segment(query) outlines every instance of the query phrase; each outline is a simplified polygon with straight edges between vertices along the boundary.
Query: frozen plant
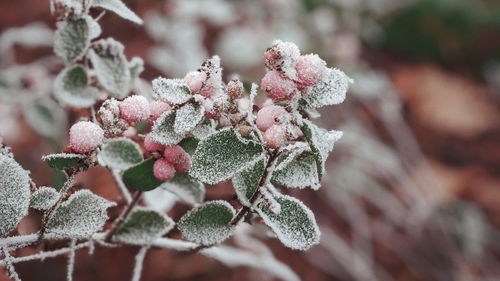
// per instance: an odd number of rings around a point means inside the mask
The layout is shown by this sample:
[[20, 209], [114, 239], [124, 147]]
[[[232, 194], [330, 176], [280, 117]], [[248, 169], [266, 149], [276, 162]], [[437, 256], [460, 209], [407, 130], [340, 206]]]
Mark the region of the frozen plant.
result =
[[[137, 58], [128, 63], [123, 53], [123, 46], [111, 38], [89, 43], [100, 34], [99, 24], [88, 14], [89, 8], [98, 7], [109, 9], [126, 18], [139, 23], [139, 19], [118, 0], [96, 0], [92, 1], [56, 1], [53, 8], [61, 17], [55, 37], [55, 51], [67, 65], [55, 82], [56, 95], [63, 104], [90, 108], [91, 119], [77, 121], [69, 130], [69, 146], [61, 153], [47, 155], [42, 158], [51, 168], [63, 171], [68, 177], [61, 189], [36, 185], [7, 149], [2, 148], [0, 156], [0, 232], [0, 251], [4, 257], [0, 262], [15, 281], [20, 278], [13, 267], [16, 262], [45, 258], [69, 253], [68, 280], [72, 280], [76, 250], [95, 246], [112, 247], [131, 245], [140, 246], [132, 280], [139, 280], [145, 255], [153, 247], [198, 252], [231, 265], [248, 265], [260, 268], [286, 280], [298, 280], [297, 276], [281, 263], [274, 261], [269, 253], [250, 253], [220, 244], [232, 237], [236, 240], [251, 233], [250, 224], [266, 224], [284, 246], [298, 250], [306, 250], [320, 242], [320, 232], [313, 213], [304, 203], [286, 194], [287, 188], [318, 189], [325, 172], [325, 162], [335, 143], [343, 134], [339, 131], [329, 131], [314, 124], [311, 117], [318, 116], [317, 108], [342, 103], [351, 80], [341, 71], [327, 66], [317, 55], [301, 55], [299, 48], [291, 42], [275, 41], [264, 55], [267, 72], [261, 81], [261, 91], [256, 84], [246, 84], [236, 79], [224, 83], [219, 57], [213, 56], [181, 79], [158, 78], [152, 81], [153, 101], [137, 94], [129, 96], [133, 79], [138, 76], [142, 67]], [[107, 167], [113, 176], [124, 200], [111, 202], [87, 190], [72, 191], [77, 175], [95, 166]], [[176, 222], [166, 215], [165, 207], [155, 208], [148, 204], [152, 198], [144, 195], [153, 192], [161, 197], [161, 189], [177, 195], [178, 199], [193, 207]], [[40, 231], [34, 234], [9, 237], [30, 207], [43, 213]], [[8, 252], [49, 240], [67, 240], [70, 247], [23, 257], [12, 257]], [[226, 181], [231, 181], [238, 203], [220, 200], [204, 201], [205, 188]], [[122, 206], [122, 215], [110, 221], [107, 209]], [[255, 104], [255, 99], [259, 92], [269, 97], [262, 105]], [[180, 231], [182, 239], [172, 238], [173, 228]], [[138, 123], [145, 128], [137, 132]]]

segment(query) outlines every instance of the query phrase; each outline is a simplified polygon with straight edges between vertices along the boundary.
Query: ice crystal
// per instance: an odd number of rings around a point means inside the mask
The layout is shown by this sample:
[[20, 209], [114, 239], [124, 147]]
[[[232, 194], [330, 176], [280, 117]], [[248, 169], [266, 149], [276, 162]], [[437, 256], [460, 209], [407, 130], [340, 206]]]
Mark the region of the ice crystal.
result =
[[121, 102], [119, 106], [120, 110], [120, 116], [125, 120], [130, 123], [143, 121], [148, 119], [150, 115], [150, 111], [149, 104], [148, 100], [143, 96], [138, 95], [134, 95], [126, 98]]
[[288, 163], [284, 165], [279, 169], [274, 169], [272, 181], [281, 185], [293, 188], [301, 188], [310, 187], [315, 190], [319, 189], [320, 185], [318, 176], [316, 160], [315, 160], [314, 156], [310, 155], [305, 157], [300, 156], [293, 157], [288, 157], [292, 160], [286, 161]]
[[233, 227], [229, 224], [235, 214], [235, 210], [227, 201], [218, 200], [206, 202], [202, 205], [191, 210], [181, 218], [178, 224], [178, 227], [185, 239], [191, 241], [205, 245], [211, 245], [222, 242], [228, 238], [232, 233]]
[[192, 105], [194, 104], [187, 104], [177, 110], [175, 119], [174, 124], [174, 130], [177, 134], [182, 135], [193, 130], [202, 120], [204, 116], [204, 111], [203, 107]]
[[118, 171], [124, 170], [142, 161], [143, 159], [142, 152], [138, 144], [131, 140], [127, 138], [114, 138], [106, 141], [103, 145], [97, 156], [99, 161], [100, 165], [105, 166]]
[[69, 135], [70, 141], [70, 145], [73, 150], [78, 153], [85, 153], [90, 152], [94, 150], [102, 144], [104, 137], [104, 133], [102, 129], [96, 124], [92, 122], [88, 121], [81, 121], [74, 124], [70, 129]]
[[30, 180], [28, 172], [23, 169], [14, 159], [4, 154], [0, 154], [0, 236], [3, 236], [15, 228], [22, 218], [27, 215], [28, 211], [30, 191]]
[[172, 104], [181, 104], [187, 102], [192, 96], [190, 91], [188, 87], [184, 81], [180, 79], [155, 78], [152, 83], [154, 93], [157, 98], [165, 101]]
[[161, 144], [166, 145], [173, 145], [179, 143], [183, 139], [184, 135], [177, 134], [174, 130], [174, 124], [176, 116], [175, 111], [168, 111], [163, 114], [155, 121], [151, 131], [151, 138], [155, 141]]
[[60, 237], [71, 238], [87, 238], [101, 229], [108, 218], [106, 211], [107, 208], [117, 205], [115, 203], [107, 200], [94, 194], [88, 190], [79, 190], [73, 194], [64, 202], [60, 206], [54, 213], [50, 220], [47, 222], [46, 231], [49, 234], [54, 234]]
[[235, 175], [232, 179], [232, 183], [239, 200], [243, 205], [247, 206], [251, 206], [250, 200], [258, 189], [261, 178], [263, 176], [265, 168], [265, 162], [266, 161], [262, 160], [258, 162], [251, 168]]
[[114, 236], [115, 241], [133, 245], [146, 245], [151, 243], [156, 239], [167, 233], [176, 225], [173, 220], [165, 215], [146, 208], [139, 207], [134, 209], [123, 224], [118, 228]]
[[308, 88], [303, 99], [310, 106], [314, 108], [318, 108], [329, 105], [333, 105], [342, 103], [344, 101], [349, 85], [352, 81], [348, 76], [341, 71], [337, 69], [332, 68], [328, 68], [322, 81], [313, 86]]
[[59, 198], [59, 192], [55, 189], [51, 187], [47, 187], [45, 186], [37, 189], [31, 196], [30, 203], [30, 207], [39, 210], [46, 210], [53, 206], [58, 200]]

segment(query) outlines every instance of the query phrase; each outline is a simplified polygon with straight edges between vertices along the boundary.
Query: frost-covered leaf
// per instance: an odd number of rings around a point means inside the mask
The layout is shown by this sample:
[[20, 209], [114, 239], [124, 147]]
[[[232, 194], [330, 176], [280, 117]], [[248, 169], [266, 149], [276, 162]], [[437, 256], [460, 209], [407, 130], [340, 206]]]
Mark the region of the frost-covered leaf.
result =
[[197, 125], [191, 132], [191, 133], [196, 139], [201, 140], [212, 134], [216, 132], [215, 128], [210, 124], [205, 124], [203, 121], [202, 123]]
[[89, 17], [84, 17], [80, 18], [69, 18], [57, 24], [57, 28], [54, 39], [54, 52], [63, 59], [65, 63], [69, 64], [79, 59], [83, 56], [90, 44], [90, 34]]
[[58, 200], [59, 196], [59, 192], [54, 188], [50, 187], [45, 187], [45, 186], [37, 189], [31, 196], [30, 203], [30, 207], [39, 210], [46, 210], [53, 206]]
[[15, 228], [22, 218], [28, 214], [28, 210], [30, 193], [30, 180], [28, 172], [23, 169], [16, 161], [7, 155], [3, 154], [0, 154], [0, 236], [7, 234]]
[[348, 76], [338, 69], [328, 68], [323, 80], [317, 84], [308, 88], [305, 95], [303, 99], [309, 106], [315, 108], [342, 103], [344, 101], [349, 85], [352, 81]]
[[116, 138], [106, 141], [97, 155], [99, 163], [103, 166], [106, 166], [117, 171], [124, 170], [144, 160], [141, 149], [138, 144], [127, 138]]
[[155, 141], [162, 144], [167, 145], [171, 145], [178, 144], [182, 140], [184, 136], [176, 133], [174, 130], [174, 124], [176, 115], [175, 111], [171, 110], [164, 113], [155, 121], [153, 126], [151, 130], [151, 138]]
[[51, 167], [55, 169], [62, 170], [73, 167], [86, 157], [85, 156], [85, 155], [80, 154], [66, 153], [56, 153], [58, 154], [53, 154], [42, 156], [42, 160], [48, 164]]
[[26, 104], [24, 110], [24, 118], [33, 130], [42, 136], [53, 139], [57, 143], [61, 144], [64, 140], [67, 124], [67, 113], [61, 106], [50, 98], [48, 97]]
[[64, 202], [57, 209], [47, 223], [46, 233], [50, 234], [54, 234], [60, 237], [69, 238], [87, 238], [101, 229], [108, 218], [106, 210], [116, 204], [92, 193], [90, 190], [79, 190], [73, 194]]
[[199, 144], [192, 158], [192, 164], [189, 172], [191, 176], [203, 182], [210, 184], [214, 184], [229, 179], [235, 174], [251, 167], [258, 161], [264, 157], [263, 151], [263, 147], [259, 144], [253, 141], [244, 139], [233, 131], [226, 129], [213, 134], [202, 140]]
[[97, 7], [105, 9], [110, 11], [118, 15], [123, 18], [131, 21], [137, 24], [138, 24], [142, 25], [143, 23], [142, 19], [141, 19], [121, 1], [119, 0], [94, 0], [92, 3], [92, 7]]
[[123, 180], [126, 186], [131, 189], [143, 191], [148, 191], [154, 189], [159, 186], [162, 182], [155, 177], [153, 173], [153, 166], [156, 159], [149, 159], [127, 169], [123, 174]]
[[129, 91], [131, 76], [127, 61], [123, 52], [124, 48], [122, 44], [111, 38], [103, 39], [95, 43], [95, 47], [89, 51], [89, 57], [94, 68], [97, 79], [100, 85], [110, 93], [114, 97], [118, 99], [124, 98], [128, 95]]
[[134, 57], [128, 62], [128, 66], [131, 78], [129, 88], [130, 90], [134, 89], [134, 88], [136, 84], [139, 79], [140, 74], [144, 71], [144, 61], [139, 57]]
[[208, 202], [191, 210], [181, 218], [178, 224], [179, 229], [186, 240], [191, 241], [205, 245], [211, 245], [222, 242], [228, 238], [231, 235], [234, 227], [229, 224], [235, 214], [235, 210], [227, 201], [218, 200]]
[[133, 245], [146, 245], [152, 243], [155, 239], [160, 237], [172, 229], [175, 225], [173, 220], [165, 215], [150, 209], [142, 208], [138, 208], [134, 209], [123, 224], [118, 229], [113, 237], [115, 241]]
[[319, 189], [320, 187], [319, 179], [317, 169], [317, 165], [315, 157], [309, 153], [305, 153], [304, 155], [290, 155], [284, 160], [285, 164], [274, 170], [272, 179], [273, 183], [292, 188], [303, 188], [310, 187], [315, 190]]
[[186, 104], [177, 110], [174, 125], [174, 131], [178, 134], [182, 135], [194, 129], [202, 120], [204, 116], [204, 111], [202, 106], [196, 106], [192, 104]]
[[82, 108], [92, 106], [95, 102], [99, 95], [99, 91], [95, 88], [89, 85], [90, 80], [84, 66], [77, 64], [66, 68], [60, 72], [54, 81], [54, 95], [57, 99], [57, 100], [66, 105]]
[[324, 129], [317, 126], [308, 120], [304, 120], [304, 124], [301, 129], [310, 146], [312, 152], [316, 160], [319, 177], [320, 181], [325, 170], [325, 163], [329, 153], [333, 150], [334, 143], [339, 140], [342, 136], [342, 132], [333, 130], [332, 131], [328, 131]]
[[168, 79], [159, 77], [153, 80], [152, 83], [154, 93], [158, 98], [170, 103], [175, 104], [181, 104], [187, 102], [192, 96], [191, 92], [183, 80], [179, 79]]
[[175, 194], [180, 199], [186, 203], [193, 205], [196, 205], [202, 203], [204, 198], [205, 192], [205, 188], [203, 184], [195, 180], [188, 175], [188, 173], [177, 173], [172, 179], [163, 183], [160, 187]]
[[196, 138], [190, 137], [183, 139], [179, 144], [185, 151], [192, 155], [195, 151], [199, 143], [199, 142]]
[[281, 208], [280, 212], [278, 214], [274, 214], [270, 209], [269, 203], [263, 200], [257, 205], [256, 210], [265, 222], [276, 234], [279, 240], [286, 246], [293, 249], [302, 250], [306, 250], [312, 246], [319, 243], [320, 236], [320, 232], [315, 220], [314, 215], [310, 209], [305, 206], [302, 202], [292, 197], [285, 195], [275, 196], [276, 201], [280, 204]]
[[258, 189], [260, 181], [264, 173], [266, 164], [264, 160], [260, 160], [262, 161], [257, 162], [253, 167], [248, 170], [243, 171], [235, 175], [232, 179], [233, 186], [240, 202], [246, 206], [251, 206], [250, 200]]

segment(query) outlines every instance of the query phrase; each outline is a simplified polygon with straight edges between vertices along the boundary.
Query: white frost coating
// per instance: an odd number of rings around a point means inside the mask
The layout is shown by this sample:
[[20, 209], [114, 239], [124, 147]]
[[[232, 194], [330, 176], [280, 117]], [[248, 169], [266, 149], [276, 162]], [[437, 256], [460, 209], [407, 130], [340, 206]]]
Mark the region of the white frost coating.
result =
[[211, 245], [222, 242], [228, 238], [233, 233], [234, 227], [229, 224], [236, 213], [234, 209], [228, 202], [221, 200], [207, 202], [200, 206], [192, 209], [181, 218], [178, 223], [178, 227], [185, 239], [191, 241], [205, 245]]
[[[24, 112], [24, 117], [32, 129], [36, 131], [39, 134], [43, 136], [60, 140], [64, 140], [67, 127], [67, 112], [56, 102], [52, 99], [48, 97], [26, 105]], [[6, 129], [8, 122], [3, 118], [2, 129]], [[4, 109], [0, 109], [4, 113], [5, 113]], [[11, 130], [8, 134], [12, 134]]]
[[54, 82], [53, 88], [54, 94], [57, 100], [65, 105], [81, 108], [89, 107], [94, 104], [99, 95], [99, 91], [95, 88], [89, 85], [90, 80], [84, 65], [74, 65], [66, 68], [58, 74]]
[[149, 247], [141, 247], [139, 251], [135, 257], [135, 263], [133, 271], [132, 281], [140, 281], [140, 279], [143, 267], [144, 260], [148, 250], [149, 250]]
[[149, 245], [156, 239], [167, 233], [175, 226], [175, 222], [170, 218], [165, 215], [153, 210], [141, 207], [136, 207], [121, 226], [117, 230], [113, 238], [113, 240], [123, 243], [133, 245]]
[[117, 205], [115, 203], [107, 200], [94, 194], [88, 190], [79, 190], [72, 195], [64, 202], [59, 207], [47, 223], [47, 234], [53, 234], [60, 237], [77, 238], [87, 238], [101, 229], [108, 218], [106, 211], [107, 208]]
[[93, 0], [92, 7], [97, 7], [105, 9], [110, 11], [118, 15], [123, 18], [131, 21], [137, 24], [142, 25], [143, 23], [142, 19], [141, 19], [121, 1], [119, 0]]
[[54, 36], [54, 52], [63, 59], [66, 64], [69, 64], [81, 58], [85, 53], [90, 44], [90, 17], [86, 16], [81, 18], [69, 19], [57, 23], [57, 29]]
[[178, 144], [184, 137], [184, 135], [177, 134], [174, 130], [175, 115], [175, 111], [171, 110], [164, 113], [155, 121], [151, 131], [151, 137], [154, 141], [164, 145], [171, 145]]
[[170, 180], [163, 183], [160, 188], [170, 192], [176, 195], [179, 199], [188, 204], [195, 206], [203, 202], [205, 194], [205, 187], [202, 183], [195, 180], [190, 177], [185, 173], [183, 174], [178, 174]]
[[320, 231], [316, 223], [314, 215], [310, 209], [305, 206], [302, 202], [295, 198], [285, 195], [277, 196], [275, 198], [281, 206], [281, 211], [277, 215], [270, 212], [268, 204], [264, 201], [259, 202], [255, 208], [257, 212], [268, 226], [275, 232], [279, 240], [286, 246], [293, 249], [302, 250], [307, 250], [312, 246], [319, 243], [320, 235]]
[[102, 32], [101, 26], [99, 24], [96, 20], [90, 17], [89, 18], [89, 36], [91, 40], [96, 38], [100, 36]]
[[310, 155], [302, 159], [300, 156], [294, 156], [290, 155], [282, 162], [286, 162], [286, 164], [280, 163], [277, 169], [273, 172], [273, 176], [272, 181], [278, 184], [286, 187], [295, 188], [303, 188], [310, 187], [314, 190], [318, 190], [320, 187], [320, 185], [317, 168], [317, 164], [314, 158], [314, 156]]
[[232, 180], [233, 187], [238, 198], [241, 203], [245, 206], [249, 207], [251, 206], [250, 199], [255, 193], [258, 189], [261, 178], [264, 173], [265, 169], [265, 161], [261, 161], [257, 162], [254, 166], [247, 170], [241, 172], [235, 175]]
[[206, 73], [207, 79], [203, 85], [202, 92], [205, 90], [211, 94], [208, 95], [216, 97], [220, 95], [224, 94], [223, 87], [224, 87], [222, 79], [222, 68], [220, 64], [220, 57], [216, 55], [206, 60], [202, 65], [200, 70]]
[[39, 210], [46, 210], [53, 206], [57, 201], [59, 197], [59, 193], [58, 192], [55, 188], [49, 187], [44, 186], [37, 189], [31, 196], [30, 203], [30, 207]]
[[212, 134], [216, 132], [216, 131], [213, 127], [213, 126], [206, 124], [198, 124], [191, 132], [191, 133], [196, 139], [201, 140]]
[[76, 244], [77, 240], [76, 239], [72, 239], [70, 243], [70, 248], [71, 250], [69, 254], [67, 266], [67, 281], [73, 281], [73, 276], [75, 264], [76, 252]]
[[168, 79], [160, 77], [153, 80], [152, 82], [153, 92], [156, 97], [167, 102], [174, 104], [181, 104], [187, 102], [192, 96], [191, 92], [185, 82], [181, 79]]
[[187, 104], [177, 110], [174, 125], [174, 131], [178, 134], [182, 135], [187, 133], [193, 130], [202, 120], [204, 116], [204, 108], [201, 106], [196, 106], [192, 104]]
[[125, 170], [137, 164], [143, 160], [142, 150], [139, 145], [135, 142], [129, 139], [124, 137], [108, 139], [103, 145], [97, 156], [100, 165], [108, 167], [114, 170], [121, 171]]
[[89, 50], [88, 55], [94, 68], [97, 79], [100, 85], [110, 93], [114, 97], [118, 99], [125, 98], [128, 94], [130, 85], [131, 77], [130, 71], [128, 67], [128, 63], [123, 52], [125, 47], [119, 42], [110, 37], [106, 39], [102, 39], [94, 43], [93, 49]]
[[29, 173], [22, 168], [15, 160], [8, 156], [0, 153], [0, 236], [7, 234], [14, 229], [22, 218], [27, 215], [28, 211], [30, 191], [30, 183]]
[[272, 49], [276, 50], [281, 56], [281, 60], [276, 61], [273, 67], [276, 69], [281, 69], [287, 77], [293, 80], [297, 80], [296, 71], [294, 65], [296, 61], [300, 55], [300, 51], [296, 44], [292, 42], [286, 42], [279, 40], [273, 42]]
[[160, 188], [156, 188], [143, 194], [143, 199], [145, 203], [148, 207], [157, 211], [161, 213], [165, 213], [169, 211], [173, 207], [177, 200], [177, 197], [173, 194], [167, 191]]
[[280, 279], [288, 281], [300, 281], [301, 279], [285, 264], [279, 261], [275, 258], [273, 256], [258, 254], [252, 251], [248, 251], [228, 246], [224, 246], [213, 247], [202, 250], [201, 253], [209, 257], [217, 260], [230, 267], [246, 266], [258, 269], [266, 272]]
[[308, 88], [303, 99], [306, 101], [308, 105], [314, 108], [317, 108], [329, 105], [333, 105], [342, 103], [345, 99], [348, 88], [350, 83], [353, 83], [353, 80], [348, 77], [345, 73], [337, 69], [332, 68], [328, 68], [322, 81], [315, 85]]

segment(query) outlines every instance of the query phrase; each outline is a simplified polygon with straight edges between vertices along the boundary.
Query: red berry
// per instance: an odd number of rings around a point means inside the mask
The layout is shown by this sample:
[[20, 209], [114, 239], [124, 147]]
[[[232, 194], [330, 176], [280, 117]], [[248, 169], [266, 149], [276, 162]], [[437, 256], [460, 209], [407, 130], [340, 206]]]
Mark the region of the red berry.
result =
[[69, 140], [72, 150], [78, 153], [85, 153], [90, 152], [94, 150], [103, 143], [104, 137], [104, 132], [101, 127], [96, 124], [92, 122], [86, 121], [81, 121], [76, 123], [70, 128], [69, 135]]
[[205, 72], [196, 71], [192, 71], [187, 73], [184, 78], [184, 82], [185, 82], [192, 93], [198, 93], [202, 87], [203, 83], [207, 80], [207, 76]]
[[148, 119], [150, 115], [149, 103], [145, 97], [137, 95], [128, 97], [120, 103], [120, 117], [126, 121], [130, 123], [143, 121]]
[[177, 145], [173, 145], [171, 146], [166, 146], [164, 150], [164, 154], [165, 159], [175, 166], [176, 171], [180, 173], [185, 172], [189, 169], [191, 161], [191, 158], [189, 154], [181, 147]]
[[261, 81], [261, 87], [266, 93], [268, 97], [274, 100], [282, 100], [289, 99], [294, 93], [296, 89], [295, 83], [291, 80], [287, 78], [282, 75], [277, 71], [268, 71]]
[[151, 152], [158, 151], [163, 151], [165, 147], [165, 146], [157, 142], [156, 142], [151, 138], [151, 134], [147, 134], [144, 140], [144, 145], [145, 149]]
[[153, 173], [156, 178], [160, 180], [165, 181], [171, 179], [175, 174], [175, 169], [173, 165], [168, 161], [165, 159], [159, 159], [155, 161], [153, 168]]
[[274, 105], [270, 105], [265, 107], [264, 107], [259, 110], [256, 117], [256, 124], [258, 128], [262, 131], [265, 131], [273, 125], [277, 124], [279, 123], [279, 119], [282, 115], [287, 114], [287, 111], [281, 106]]
[[280, 147], [286, 144], [287, 139], [286, 134], [286, 130], [280, 125], [274, 125], [272, 126], [266, 130], [263, 137], [264, 141], [269, 148], [271, 148], [275, 149]]
[[151, 126], [164, 112], [168, 111], [172, 108], [171, 107], [168, 103], [161, 101], [154, 101], [149, 104], [150, 111], [150, 115], [148, 121], [148, 122]]
[[300, 83], [304, 86], [311, 86], [316, 84], [322, 80], [326, 72], [326, 63], [317, 55], [310, 54], [299, 57], [295, 65], [295, 69]]

